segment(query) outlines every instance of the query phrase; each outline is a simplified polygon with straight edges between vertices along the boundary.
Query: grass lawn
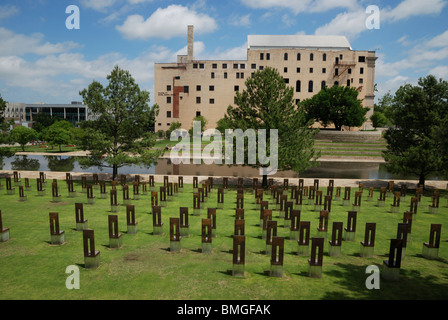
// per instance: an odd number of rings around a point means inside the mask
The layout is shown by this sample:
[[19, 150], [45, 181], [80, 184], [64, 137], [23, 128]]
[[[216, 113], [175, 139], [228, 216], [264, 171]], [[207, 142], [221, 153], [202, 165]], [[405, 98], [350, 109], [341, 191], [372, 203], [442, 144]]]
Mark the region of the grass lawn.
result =
[[[59, 151], [59, 146], [53, 146], [53, 149], [51, 146], [43, 145], [41, 146], [48, 146], [46, 147], [42, 147], [38, 145], [27, 145], [25, 146], [25, 150], [24, 152], [34, 152], [38, 153], [39, 152], [51, 153], [70, 152], [79, 151], [83, 150], [75, 146], [71, 146], [63, 145], [61, 147], [61, 151]], [[9, 146], [8, 149], [12, 152], [23, 152], [22, 147], [18, 146]]]
[[[408, 243], [398, 282], [380, 281], [380, 290], [368, 290], [365, 285], [367, 265], [377, 265], [382, 271], [382, 263], [389, 251], [390, 239], [396, 238], [397, 224], [402, 221], [404, 211], [408, 210], [413, 190], [409, 190], [399, 214], [390, 213], [392, 197], [388, 195], [386, 207], [378, 207], [376, 201], [366, 202], [367, 190], [363, 195], [362, 209], [358, 216], [355, 242], [342, 241], [342, 257], [330, 257], [328, 253], [332, 222], [338, 221], [347, 224], [347, 213], [352, 207], [343, 206], [342, 201], [333, 201], [330, 216], [328, 238], [325, 242], [322, 278], [308, 278], [308, 257], [296, 255], [297, 242], [289, 239], [289, 229], [284, 228], [278, 211], [273, 211], [273, 219], [279, 221], [278, 236], [285, 236], [283, 278], [269, 277], [270, 257], [264, 253], [265, 243], [259, 223], [259, 212], [255, 207], [254, 195], [248, 191], [245, 195], [246, 273], [244, 278], [233, 277], [231, 272], [236, 191], [231, 189], [225, 196], [225, 208], [217, 211], [217, 237], [213, 239], [213, 253], [207, 254], [201, 253], [201, 219], [206, 217], [206, 209], [202, 210], [201, 216], [192, 216], [192, 185], [185, 185], [185, 190], [162, 208], [162, 220], [164, 224], [164, 236], [153, 235], [150, 195], [142, 195], [140, 200], [134, 200], [138, 230], [138, 234], [126, 234], [126, 211], [123, 205], [119, 213], [119, 230], [122, 234], [123, 246], [119, 249], [109, 249], [108, 229], [109, 199], [99, 199], [99, 190], [95, 189], [96, 204], [87, 204], [86, 194], [81, 193], [80, 181], [74, 181], [78, 197], [69, 199], [65, 180], [58, 180], [62, 203], [52, 203], [50, 180], [46, 196], [37, 196], [35, 181], [31, 181], [32, 191], [26, 192], [28, 200], [20, 203], [17, 187], [15, 195], [6, 195], [6, 190], [0, 190], [0, 208], [3, 218], [3, 227], [10, 228], [10, 241], [0, 243], [0, 274], [3, 300], [16, 299], [92, 299], [229, 300], [370, 299], [392, 300], [401, 299], [448, 299], [448, 245], [447, 241], [448, 215], [446, 192], [443, 190], [438, 214], [428, 214], [431, 190], [422, 199], [416, 219], [412, 225], [411, 239]], [[94, 229], [96, 249], [100, 251], [100, 268], [92, 270], [84, 268], [82, 232], [75, 230], [75, 202], [84, 202], [84, 213], [90, 228]], [[170, 252], [169, 217], [179, 217], [179, 206], [189, 206], [190, 237], [182, 239], [181, 253]], [[442, 233], [438, 260], [427, 260], [421, 256], [423, 242], [428, 242], [431, 223], [442, 223]], [[377, 222], [374, 258], [359, 257], [360, 243], [363, 239], [365, 222]], [[50, 245], [49, 212], [59, 212], [60, 229], [65, 231], [66, 242], [61, 246]], [[64, 284], [68, 276], [65, 272], [68, 265], [77, 265], [80, 270], [80, 290], [68, 290]], [[302, 205], [301, 221], [311, 221], [311, 236], [316, 236], [319, 212], [313, 212], [314, 206]], [[217, 194], [216, 185], [207, 202], [210, 207], [216, 207]], [[380, 194], [375, 190], [374, 199]], [[121, 203], [121, 187], [118, 187]]]

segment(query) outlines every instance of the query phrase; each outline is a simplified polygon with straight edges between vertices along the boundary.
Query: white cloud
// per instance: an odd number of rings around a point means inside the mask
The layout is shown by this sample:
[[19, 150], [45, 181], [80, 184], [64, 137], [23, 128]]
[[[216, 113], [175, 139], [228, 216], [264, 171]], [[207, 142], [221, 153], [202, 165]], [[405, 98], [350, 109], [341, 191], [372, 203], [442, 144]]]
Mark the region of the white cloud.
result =
[[446, 0], [427, 0], [423, 1], [419, 0], [404, 0], [395, 7], [396, 8], [382, 10], [382, 19], [392, 22], [408, 18], [413, 16], [433, 14], [437, 14], [441, 12], [443, 8], [446, 4]]
[[429, 73], [430, 74], [434, 75], [437, 78], [441, 78], [448, 81], [448, 65], [443, 65], [445, 66], [438, 66], [430, 70]]
[[328, 23], [316, 29], [315, 32], [316, 35], [343, 35], [350, 39], [354, 39], [363, 31], [367, 30], [365, 22], [367, 16], [364, 9], [355, 11], [340, 13], [332, 20]]
[[[366, 19], [373, 13], [366, 13], [366, 7], [363, 7], [354, 3], [347, 2], [346, 4], [349, 9], [348, 11], [338, 14], [335, 18], [326, 24], [316, 29], [315, 34], [323, 34], [332, 35], [330, 34], [345, 35], [350, 39], [354, 39], [359, 36], [362, 32], [370, 30], [366, 27]], [[383, 8], [379, 8], [380, 27], [385, 23], [393, 23], [410, 17], [422, 15], [438, 14], [446, 4], [447, 0], [427, 0], [423, 1], [419, 0], [403, 0], [394, 8], [387, 7]], [[326, 8], [324, 4], [322, 8]], [[445, 38], [440, 40], [447, 40]]]
[[426, 46], [431, 48], [440, 47], [446, 47], [448, 44], [448, 30], [445, 31], [445, 32], [435, 37], [429, 41], [427, 42]]
[[300, 1], [294, 0], [285, 0], [281, 1], [275, 0], [242, 0], [242, 3], [251, 8], [260, 9], [267, 9], [278, 8], [290, 10], [293, 14], [298, 14], [302, 12], [324, 12], [332, 9], [339, 8], [352, 9], [356, 8], [357, 4], [357, 0], [341, 0], [337, 1], [331, 0], [304, 0]]
[[115, 4], [116, 2], [116, 0], [81, 0], [81, 5], [87, 8], [102, 12], [104, 11]]
[[46, 55], [69, 51], [70, 49], [81, 47], [79, 44], [71, 41], [53, 44], [48, 42], [43, 43], [44, 35], [39, 33], [37, 33], [30, 35], [18, 34], [0, 26], [0, 43], [3, 43], [0, 47], [0, 55], [22, 55], [28, 53], [33, 53], [39, 55]]
[[205, 14], [199, 13], [186, 7], [179, 5], [171, 5], [164, 9], [160, 8], [155, 11], [150, 17], [145, 20], [141, 15], [134, 15], [128, 16], [124, 24], [115, 28], [124, 36], [129, 39], [141, 39], [158, 38], [169, 39], [178, 36], [185, 36], [187, 29], [187, 25], [194, 25], [195, 31], [198, 34], [212, 32], [217, 28], [217, 24], [214, 19]]
[[0, 20], [8, 18], [13, 16], [17, 14], [20, 10], [16, 6], [12, 5], [2, 5], [4, 6], [0, 6]]
[[250, 14], [245, 15], [241, 16], [241, 15], [232, 14], [229, 18], [229, 24], [236, 26], [244, 26], [246, 27], [251, 25]]

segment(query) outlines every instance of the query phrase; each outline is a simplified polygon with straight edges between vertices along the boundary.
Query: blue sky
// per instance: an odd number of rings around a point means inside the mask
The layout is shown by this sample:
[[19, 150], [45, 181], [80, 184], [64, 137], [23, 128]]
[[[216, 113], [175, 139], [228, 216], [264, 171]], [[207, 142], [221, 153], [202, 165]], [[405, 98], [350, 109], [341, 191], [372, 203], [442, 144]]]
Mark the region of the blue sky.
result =
[[[26, 0], [14, 1], [0, 0], [0, 94], [5, 101], [32, 103], [68, 103], [82, 100], [78, 93], [94, 80], [104, 82], [115, 64], [130, 71], [142, 89], [150, 91], [153, 98], [154, 74], [154, 62], [175, 62], [177, 54], [186, 54], [187, 24], [195, 25], [195, 59], [246, 59], [247, 34], [307, 34], [346, 35], [354, 50], [375, 50], [378, 56], [375, 81], [378, 85], [377, 99], [390, 90], [393, 94], [400, 85], [407, 83], [415, 84], [419, 78], [431, 74], [448, 81], [448, 0], [403, 0], [399, 1], [359, 0], [240, 0], [220, 1], [204, 0], [182, 1], [148, 0]], [[66, 29], [66, 8], [69, 4], [79, 7], [80, 29]], [[379, 7], [379, 29], [367, 29], [365, 22], [371, 14], [365, 10], [370, 4]]]

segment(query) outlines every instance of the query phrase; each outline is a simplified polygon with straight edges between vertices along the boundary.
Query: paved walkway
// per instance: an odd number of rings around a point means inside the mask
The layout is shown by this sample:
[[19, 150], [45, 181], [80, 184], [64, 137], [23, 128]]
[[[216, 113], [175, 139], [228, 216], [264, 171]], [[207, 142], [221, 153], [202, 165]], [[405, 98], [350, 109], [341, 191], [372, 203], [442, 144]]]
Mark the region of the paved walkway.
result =
[[[389, 180], [379, 179], [333, 179], [336, 186], [345, 186], [358, 187], [361, 182], [366, 187], [378, 187], [387, 186]], [[325, 156], [318, 160], [323, 161], [361, 162], [379, 162], [379, 160], [368, 157], [333, 157]], [[64, 156], [86, 156], [86, 151], [77, 151], [75, 152], [57, 153], [33, 152], [29, 153], [25, 152], [17, 152], [18, 155], [41, 155]], [[426, 187], [433, 188], [444, 189], [448, 189], [448, 181], [444, 180], [426, 180]], [[45, 172], [47, 179], [65, 179], [65, 172], [55, 172], [49, 171]], [[39, 172], [33, 171], [18, 171], [22, 178], [26, 178], [34, 179], [39, 177]], [[418, 185], [418, 180], [394, 180], [395, 184], [399, 185], [405, 182], [409, 188], [414, 188]], [[81, 179], [81, 176], [91, 177], [92, 173], [78, 172], [71, 172], [74, 179]], [[98, 172], [99, 178], [103, 180], [112, 180], [112, 174]], [[327, 187], [330, 179], [319, 178], [320, 186]], [[154, 177], [155, 182], [162, 183], [164, 175], [156, 174]], [[0, 170], [0, 177], [13, 174], [13, 171], [4, 170]], [[310, 178], [304, 178], [304, 185], [313, 185], [314, 179]], [[184, 183], [191, 184], [194, 176], [184, 176]], [[290, 185], [298, 185], [299, 178], [289, 178]], [[237, 184], [237, 178], [229, 175], [229, 184]], [[252, 185], [252, 178], [245, 178], [245, 184], [249, 186]], [[208, 176], [198, 176], [200, 183], [208, 178]], [[283, 183], [283, 178], [274, 178], [275, 183]], [[139, 174], [147, 182], [149, 174]], [[177, 181], [177, 175], [171, 175], [169, 180]], [[219, 183], [222, 176], [216, 174], [217, 183]], [[127, 175], [129, 181], [133, 178], [133, 174]], [[262, 177], [259, 177], [260, 184]]]
[[[334, 179], [334, 185], [343, 187], [347, 186], [356, 187], [361, 183], [366, 187], [387, 187], [389, 180], [379, 179]], [[448, 181], [430, 180], [426, 180], [426, 188], [448, 189]], [[55, 172], [49, 171], [45, 173], [47, 180], [55, 179], [64, 180], [65, 178], [66, 172]], [[21, 178], [35, 179], [39, 177], [39, 171], [18, 171]], [[404, 183], [411, 189], [416, 188], [419, 180], [393, 180], [396, 186]], [[81, 180], [81, 176], [86, 176], [88, 180], [92, 178], [92, 173], [78, 172], [70, 172], [74, 180]], [[112, 179], [112, 174], [99, 172], [98, 175], [99, 179], [109, 181]], [[324, 178], [319, 178], [319, 186], [327, 187], [330, 179]], [[0, 170], [0, 177], [12, 176], [14, 171]], [[153, 176], [156, 183], [163, 183], [163, 179], [165, 175], [157, 174]], [[192, 184], [193, 176], [188, 176], [184, 175], [183, 178], [185, 184]], [[304, 185], [313, 185], [315, 179], [311, 178], [304, 178]], [[298, 185], [299, 178], [289, 178], [289, 185]], [[229, 184], [233, 185], [237, 185], [237, 177], [229, 176]], [[247, 186], [252, 186], [252, 178], [245, 178], [243, 183]], [[277, 178], [273, 177], [275, 184], [282, 184], [284, 178]], [[221, 182], [222, 176], [213, 176], [215, 183], [220, 184]], [[148, 181], [149, 174], [139, 174], [143, 181]], [[169, 175], [169, 180], [173, 182], [177, 182], [177, 175]], [[210, 176], [197, 176], [200, 184]], [[133, 181], [135, 174], [127, 174], [126, 176], [128, 181]], [[261, 183], [262, 177], [259, 177], [259, 183]]]

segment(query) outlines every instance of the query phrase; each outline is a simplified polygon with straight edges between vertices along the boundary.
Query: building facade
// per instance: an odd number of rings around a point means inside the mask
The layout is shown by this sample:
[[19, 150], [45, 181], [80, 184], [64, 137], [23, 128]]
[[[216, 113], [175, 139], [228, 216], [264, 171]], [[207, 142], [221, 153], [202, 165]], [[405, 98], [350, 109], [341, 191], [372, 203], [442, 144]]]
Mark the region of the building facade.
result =
[[193, 53], [193, 26], [188, 26], [188, 38], [187, 55], [178, 55], [176, 63], [155, 63], [155, 103], [159, 105], [159, 114], [156, 118], [155, 131], [167, 130], [173, 122], [180, 122], [183, 129], [191, 129], [193, 118], [199, 115], [203, 116], [208, 120], [207, 128], [214, 128], [217, 121], [223, 117], [229, 105], [233, 105], [235, 92], [245, 90], [245, 80], [256, 71], [268, 67], [276, 68], [283, 77], [288, 85], [294, 88], [294, 98], [297, 103], [316, 94], [325, 86], [337, 85], [354, 87], [359, 93], [358, 98], [362, 100], [363, 106], [370, 108], [367, 118], [373, 113], [374, 99], [375, 51], [353, 51], [346, 37], [340, 36], [278, 35], [248, 35], [247, 60], [195, 60]]
[[47, 104], [39, 103], [35, 104], [15, 103], [7, 102], [4, 114], [6, 119], [13, 119], [16, 125], [22, 125], [32, 127], [33, 117], [38, 113], [45, 113], [53, 117], [57, 117], [71, 122], [76, 125], [78, 123], [85, 120], [89, 120], [93, 118], [93, 116], [87, 106], [79, 102], [74, 101], [69, 104]]

